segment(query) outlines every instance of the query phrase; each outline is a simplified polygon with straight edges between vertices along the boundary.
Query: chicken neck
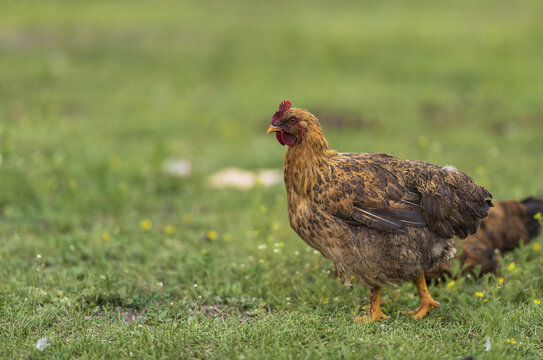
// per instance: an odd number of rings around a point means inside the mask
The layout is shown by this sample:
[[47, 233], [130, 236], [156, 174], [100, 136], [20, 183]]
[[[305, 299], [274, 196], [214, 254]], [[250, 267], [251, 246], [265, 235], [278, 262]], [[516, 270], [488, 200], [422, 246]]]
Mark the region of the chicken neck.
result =
[[292, 191], [301, 196], [305, 196], [309, 194], [313, 191], [313, 183], [322, 175], [323, 171], [329, 171], [330, 159], [336, 156], [336, 152], [331, 149], [319, 125], [314, 125], [309, 128], [302, 142], [288, 147], [285, 155], [284, 172], [286, 186], [288, 191]]

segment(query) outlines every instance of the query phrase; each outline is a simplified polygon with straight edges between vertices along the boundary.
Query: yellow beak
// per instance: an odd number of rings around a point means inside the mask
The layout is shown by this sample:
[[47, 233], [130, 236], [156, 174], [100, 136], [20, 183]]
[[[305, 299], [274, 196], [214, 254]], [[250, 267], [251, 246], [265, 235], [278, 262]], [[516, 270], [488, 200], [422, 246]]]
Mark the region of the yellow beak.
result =
[[281, 128], [273, 126], [274, 125], [270, 125], [267, 130], [267, 134], [275, 132], [280, 132], [281, 130]]

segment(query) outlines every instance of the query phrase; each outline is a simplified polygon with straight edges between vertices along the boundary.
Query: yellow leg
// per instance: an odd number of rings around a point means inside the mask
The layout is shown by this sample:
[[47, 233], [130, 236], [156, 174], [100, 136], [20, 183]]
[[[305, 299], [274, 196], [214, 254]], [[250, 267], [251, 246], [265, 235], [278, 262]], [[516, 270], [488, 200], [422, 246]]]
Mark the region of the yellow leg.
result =
[[383, 319], [390, 318], [381, 311], [380, 306], [380, 300], [381, 286], [376, 288], [372, 288], [370, 292], [370, 301], [368, 315], [361, 317], [360, 316], [356, 318], [356, 321], [361, 322], [371, 322]]
[[417, 320], [421, 319], [426, 316], [428, 312], [434, 308], [441, 306], [439, 303], [433, 300], [428, 290], [426, 284], [424, 273], [419, 276], [415, 278], [415, 283], [418, 291], [420, 306], [415, 310], [409, 313], [415, 316], [413, 317]]

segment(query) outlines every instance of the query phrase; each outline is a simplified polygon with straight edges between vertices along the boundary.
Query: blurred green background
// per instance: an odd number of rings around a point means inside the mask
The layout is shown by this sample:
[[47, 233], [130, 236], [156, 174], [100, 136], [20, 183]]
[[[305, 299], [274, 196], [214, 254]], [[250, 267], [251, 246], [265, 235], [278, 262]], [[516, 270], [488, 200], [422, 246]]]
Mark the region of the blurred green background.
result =
[[[175, 299], [177, 312], [186, 315], [199, 307], [203, 326], [215, 326], [202, 306], [212, 304], [243, 313], [265, 302], [279, 311], [294, 306], [304, 316], [323, 310], [324, 316], [339, 316], [349, 333], [368, 330], [352, 330], [349, 317], [365, 290], [345, 290], [325, 272], [329, 263], [309, 252], [288, 226], [285, 191], [282, 185], [245, 191], [211, 189], [206, 177], [228, 165], [245, 169], [282, 168], [284, 149], [265, 130], [280, 101], [287, 99], [319, 116], [332, 148], [348, 152], [385, 152], [401, 157], [454, 165], [488, 188], [498, 200], [543, 194], [543, 22], [541, 1], [366, 1], [360, 2], [338, 1], [203, 1], [4, 1], [0, 5], [0, 276], [3, 340], [11, 343], [4, 355], [26, 354], [40, 335], [49, 332], [55, 353], [80, 357], [91, 346], [104, 352], [102, 339], [117, 330], [117, 346], [109, 356], [127, 356], [132, 339], [123, 326], [124, 310], [147, 314], [148, 331], [186, 356], [238, 356], [234, 345], [232, 352], [182, 337], [170, 342], [160, 335], [164, 306]], [[97, 340], [85, 337], [60, 346], [67, 330], [59, 324], [68, 313], [81, 328], [87, 329], [113, 308], [122, 315], [97, 333]], [[193, 165], [193, 174], [180, 180], [163, 172], [164, 160], [187, 158]], [[476, 340], [447, 332], [441, 350], [450, 357], [458, 347], [480, 349]], [[269, 338], [278, 353], [326, 357], [328, 349], [316, 339], [315, 353], [299, 353]], [[517, 295], [526, 300], [538, 291], [538, 285], [505, 298], [498, 311]], [[373, 356], [390, 350], [389, 356], [410, 356], [397, 348], [371, 349]], [[322, 299], [340, 293], [336, 307], [322, 309]], [[392, 300], [384, 309], [405, 308], [410, 299]], [[249, 346], [255, 356], [265, 356], [263, 344]], [[456, 316], [467, 320], [477, 315], [459, 312]], [[145, 353], [150, 348], [133, 346], [130, 351]], [[236, 337], [236, 322], [226, 326]], [[421, 354], [430, 349], [415, 341]], [[349, 344], [340, 349], [351, 355]], [[206, 283], [196, 291], [193, 283]]]

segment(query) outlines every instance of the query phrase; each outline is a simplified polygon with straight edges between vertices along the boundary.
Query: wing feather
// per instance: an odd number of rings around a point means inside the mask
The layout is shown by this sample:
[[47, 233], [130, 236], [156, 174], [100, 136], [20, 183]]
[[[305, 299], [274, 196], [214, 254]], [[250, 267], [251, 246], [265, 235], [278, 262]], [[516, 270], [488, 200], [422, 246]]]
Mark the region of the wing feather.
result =
[[327, 187], [318, 192], [317, 201], [326, 206], [332, 214], [351, 224], [369, 227], [393, 233], [406, 234], [409, 228], [419, 228], [428, 226], [432, 232], [443, 238], [450, 238], [455, 235], [463, 237], [476, 232], [482, 218], [486, 216], [492, 203], [486, 198], [491, 198], [491, 194], [485, 189], [476, 184], [470, 177], [458, 170], [448, 170], [432, 164], [420, 161], [403, 160], [384, 154], [341, 154], [337, 163], [332, 166], [331, 179], [325, 183]]

